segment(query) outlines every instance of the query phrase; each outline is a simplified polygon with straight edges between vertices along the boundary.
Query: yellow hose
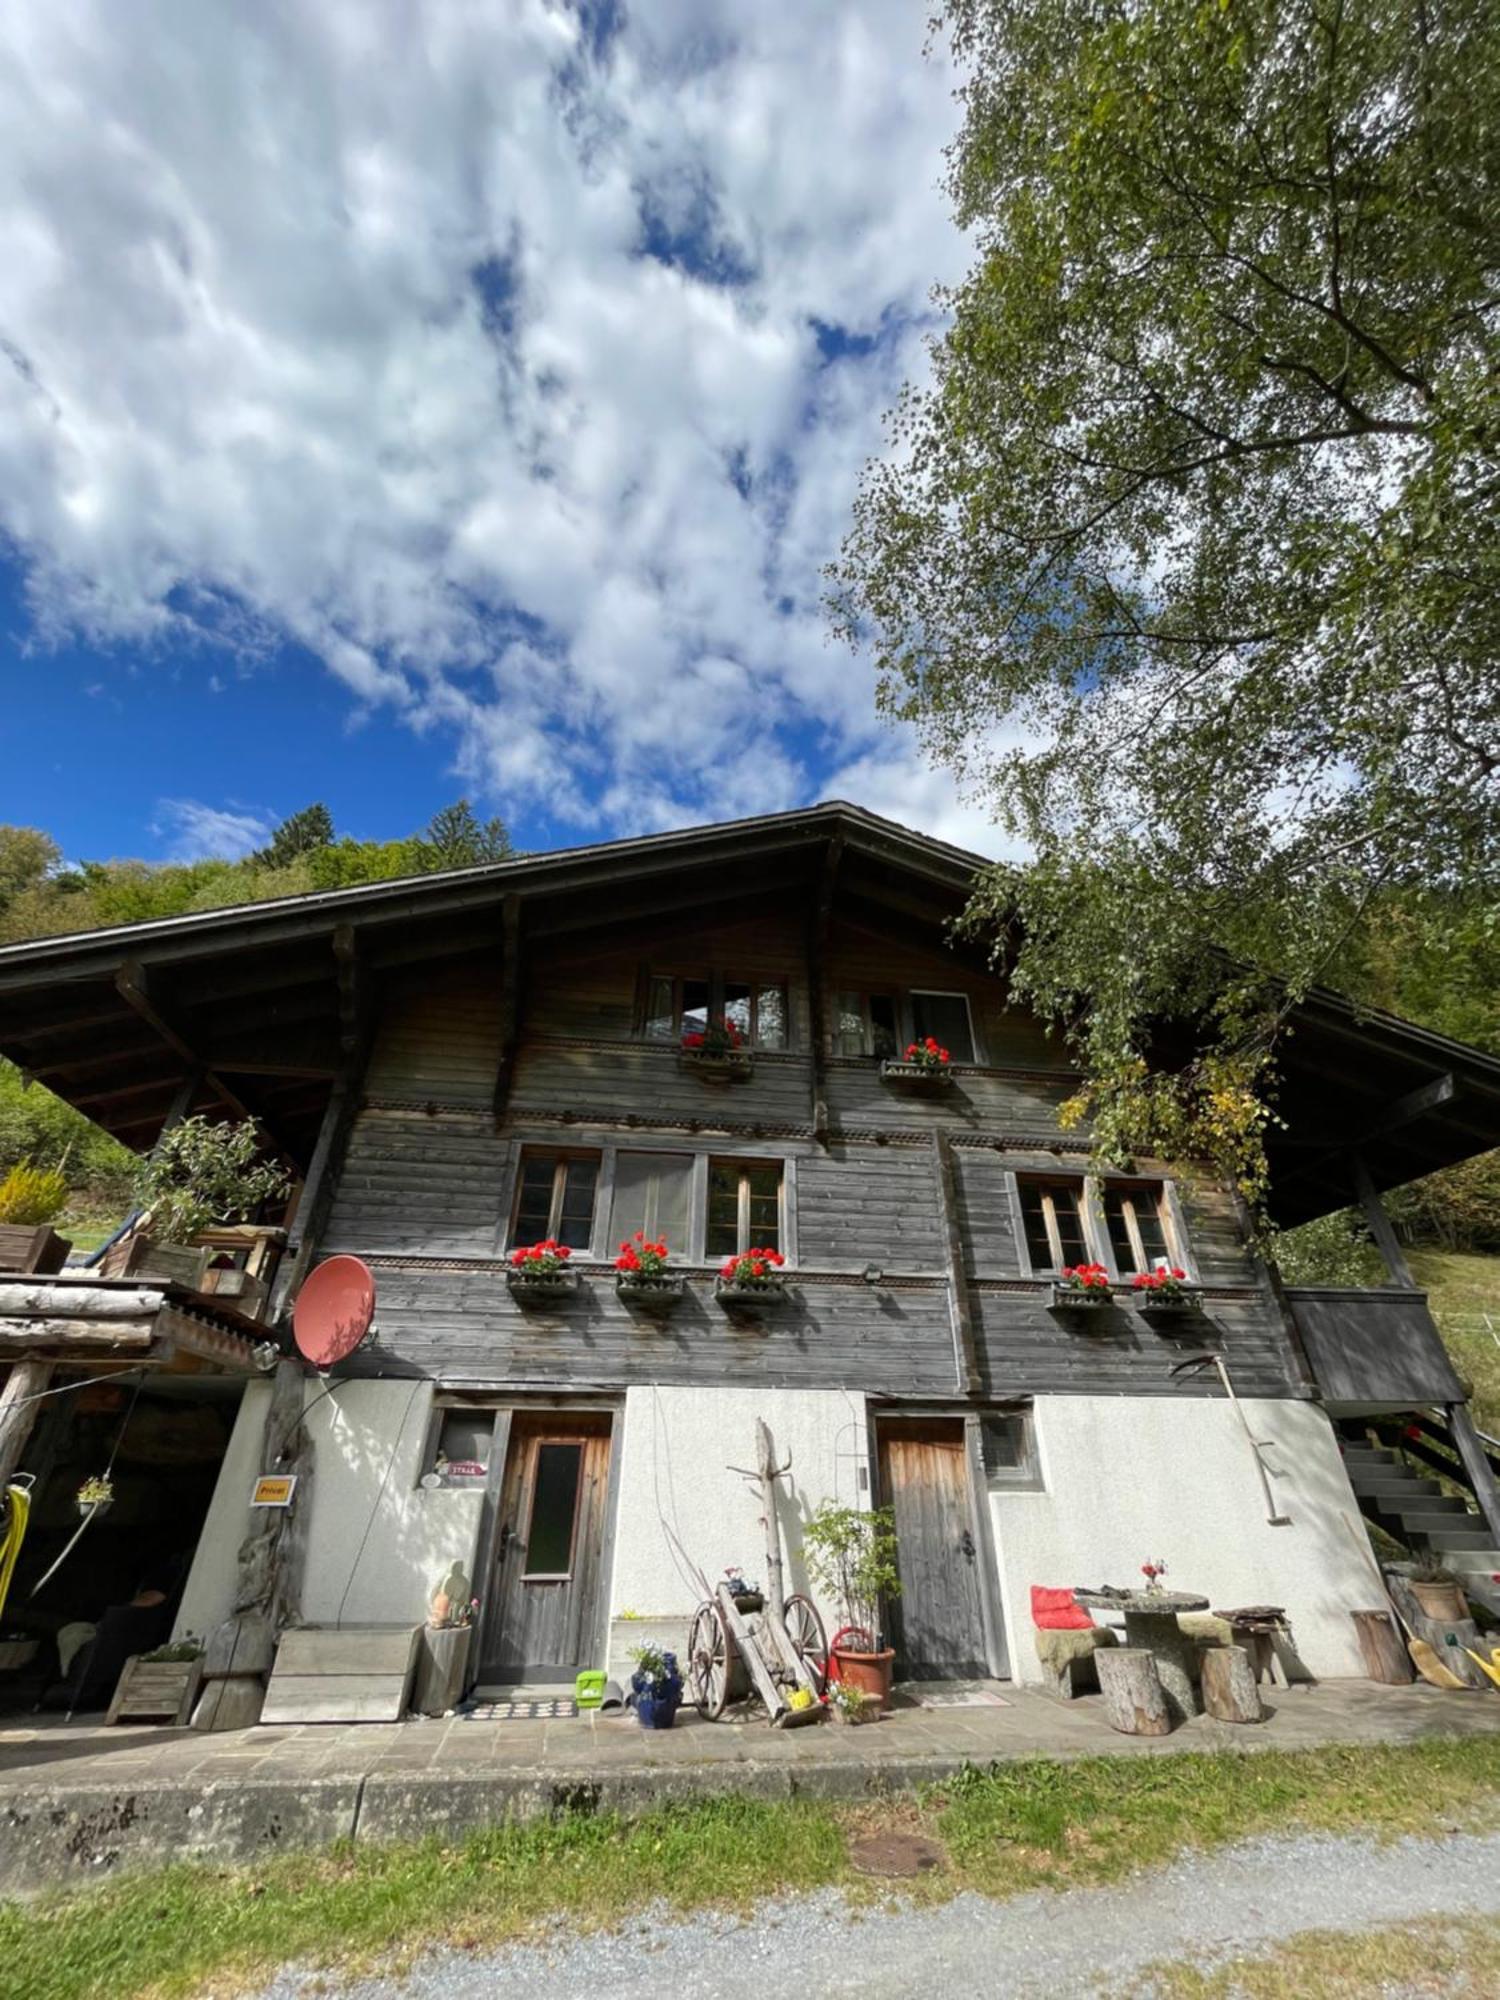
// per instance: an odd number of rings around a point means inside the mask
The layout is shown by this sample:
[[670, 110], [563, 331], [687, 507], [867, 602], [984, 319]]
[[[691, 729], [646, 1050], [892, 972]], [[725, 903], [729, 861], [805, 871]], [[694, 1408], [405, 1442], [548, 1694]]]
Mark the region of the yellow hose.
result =
[[3, 1616], [9, 1589], [26, 1531], [32, 1501], [28, 1488], [12, 1484], [7, 1489], [8, 1506], [4, 1536], [0, 1541], [0, 1616]]

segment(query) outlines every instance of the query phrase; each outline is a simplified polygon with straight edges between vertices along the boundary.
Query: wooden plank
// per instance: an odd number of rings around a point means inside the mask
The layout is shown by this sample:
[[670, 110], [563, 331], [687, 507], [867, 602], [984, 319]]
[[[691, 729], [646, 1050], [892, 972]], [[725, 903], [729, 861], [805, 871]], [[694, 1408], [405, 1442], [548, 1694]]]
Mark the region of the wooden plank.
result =
[[378, 1722], [397, 1723], [405, 1715], [411, 1675], [356, 1675], [272, 1676], [260, 1715], [261, 1724]]
[[935, 1179], [938, 1188], [954, 1346], [956, 1384], [961, 1393], [976, 1394], [982, 1385], [967, 1276], [958, 1222], [951, 1143], [943, 1133], [933, 1133], [931, 1140]]
[[301, 1627], [283, 1633], [276, 1656], [276, 1672], [297, 1675], [380, 1675], [404, 1672], [413, 1657], [419, 1626], [386, 1629]]
[[499, 1048], [491, 1106], [497, 1120], [503, 1113], [511, 1082], [520, 1023], [521, 951], [521, 907], [519, 895], [513, 893], [506, 896], [502, 905], [502, 927], [503, 949], [499, 1014]]
[[150, 1348], [153, 1337], [152, 1322], [34, 1316], [0, 1319], [0, 1341], [10, 1345], [33, 1347], [79, 1346], [110, 1350], [140, 1351]]

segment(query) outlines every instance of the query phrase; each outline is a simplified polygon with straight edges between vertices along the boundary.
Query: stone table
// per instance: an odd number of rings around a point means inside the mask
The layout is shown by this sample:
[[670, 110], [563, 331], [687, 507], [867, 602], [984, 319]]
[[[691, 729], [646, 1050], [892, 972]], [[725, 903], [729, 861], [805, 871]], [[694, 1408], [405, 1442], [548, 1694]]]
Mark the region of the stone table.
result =
[[1178, 1614], [1208, 1610], [1209, 1598], [1191, 1593], [1144, 1590], [1103, 1590], [1075, 1589], [1075, 1600], [1086, 1608], [1118, 1611], [1124, 1615], [1127, 1645], [1148, 1650], [1154, 1658], [1173, 1723], [1180, 1723], [1201, 1712], [1201, 1701], [1193, 1673], [1195, 1641], [1179, 1629]]

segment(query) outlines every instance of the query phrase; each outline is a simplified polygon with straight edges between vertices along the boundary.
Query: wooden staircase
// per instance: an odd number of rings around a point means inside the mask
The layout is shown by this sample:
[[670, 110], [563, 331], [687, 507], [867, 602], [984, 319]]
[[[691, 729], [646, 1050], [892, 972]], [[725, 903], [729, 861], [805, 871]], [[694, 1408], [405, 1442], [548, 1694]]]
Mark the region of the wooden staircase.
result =
[[1416, 1555], [1431, 1555], [1459, 1577], [1469, 1597], [1500, 1616], [1500, 1549], [1478, 1510], [1445, 1486], [1435, 1473], [1418, 1469], [1401, 1450], [1365, 1441], [1343, 1443], [1344, 1462], [1363, 1516]]

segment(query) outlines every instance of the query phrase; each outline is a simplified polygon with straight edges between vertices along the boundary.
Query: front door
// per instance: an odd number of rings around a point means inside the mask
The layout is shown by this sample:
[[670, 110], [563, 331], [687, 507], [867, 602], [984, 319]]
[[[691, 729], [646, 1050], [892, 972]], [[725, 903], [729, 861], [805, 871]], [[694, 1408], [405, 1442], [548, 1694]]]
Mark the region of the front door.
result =
[[611, 1441], [611, 1417], [605, 1413], [516, 1412], [512, 1415], [500, 1499], [494, 1561], [486, 1607], [479, 1679], [482, 1684], [571, 1680], [580, 1668], [600, 1665], [602, 1564]]
[[982, 1677], [988, 1674], [980, 1598], [979, 1557], [971, 1526], [970, 1485], [963, 1418], [882, 1419], [878, 1431], [881, 1493], [894, 1512], [900, 1592], [889, 1613], [898, 1676], [916, 1679]]

